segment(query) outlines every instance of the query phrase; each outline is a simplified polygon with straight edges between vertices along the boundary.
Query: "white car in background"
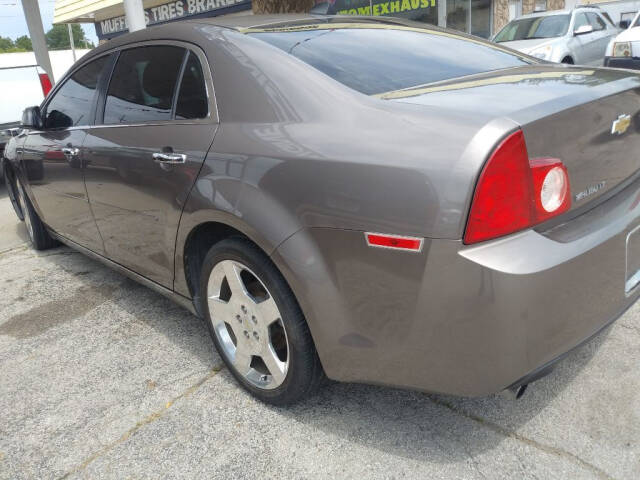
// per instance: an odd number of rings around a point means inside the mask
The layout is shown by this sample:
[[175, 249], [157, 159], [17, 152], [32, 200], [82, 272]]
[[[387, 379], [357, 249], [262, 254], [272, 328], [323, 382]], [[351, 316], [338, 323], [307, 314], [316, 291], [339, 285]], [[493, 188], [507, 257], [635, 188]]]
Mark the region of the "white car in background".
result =
[[623, 31], [613, 39], [609, 43], [606, 50], [604, 65], [608, 67], [634, 69], [640, 70], [640, 12], [638, 12], [633, 19], [627, 29]]
[[571, 64], [596, 65], [602, 65], [607, 43], [621, 31], [613, 23], [607, 14], [597, 7], [588, 7], [584, 6], [568, 11], [556, 11], [538, 12], [520, 17], [511, 21], [493, 37], [493, 41], [522, 52], [547, 61]]
[[62, 77], [67, 70], [75, 63], [76, 59], [81, 57], [91, 50], [85, 49], [79, 49], [74, 52], [67, 50], [50, 51], [49, 55], [54, 78], [49, 78], [45, 71], [37, 65], [34, 52], [0, 53], [0, 180], [2, 179], [3, 173], [2, 159], [4, 147], [15, 128], [19, 126], [23, 111], [27, 106], [39, 105], [52, 87], [54, 81]]
[[4, 175], [2, 161], [5, 145], [19, 125], [23, 110], [30, 105], [39, 105], [52, 87], [52, 83], [48, 75], [37, 65], [22, 65], [10, 67], [0, 67], [0, 180]]

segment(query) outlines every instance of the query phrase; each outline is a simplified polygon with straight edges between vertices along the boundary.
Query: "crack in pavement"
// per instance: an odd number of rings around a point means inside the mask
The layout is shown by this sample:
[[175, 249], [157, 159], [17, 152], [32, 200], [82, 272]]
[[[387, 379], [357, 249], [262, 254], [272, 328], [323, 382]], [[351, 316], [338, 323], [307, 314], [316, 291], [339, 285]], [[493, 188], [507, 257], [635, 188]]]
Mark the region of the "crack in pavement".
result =
[[629, 325], [622, 322], [620, 322], [617, 324], [626, 329], [634, 331], [638, 333], [640, 333], [640, 327], [633, 325]]
[[27, 249], [29, 245], [25, 243], [19, 245], [5, 249], [0, 251], [0, 256], [3, 256], [10, 253], [13, 253], [19, 250], [25, 250]]
[[475, 422], [504, 437], [513, 439], [538, 450], [568, 460], [581, 466], [587, 469], [596, 475], [596, 476], [605, 480], [615, 480], [614, 478], [598, 467], [590, 463], [576, 455], [562, 449], [540, 443], [523, 435], [511, 431], [501, 426], [476, 415], [467, 412], [444, 400], [435, 398], [429, 396], [428, 398], [435, 404], [446, 408], [452, 412]]
[[218, 374], [224, 367], [215, 367], [205, 376], [166, 403], [164, 407], [157, 411], [150, 414], [138, 422], [117, 439], [111, 442], [96, 452], [92, 454], [79, 464], [57, 479], [62, 480], [69, 478], [72, 475], [86, 469], [92, 462], [101, 457], [119, 445], [125, 442], [143, 427], [150, 424], [163, 417], [168, 410], [178, 401], [191, 395], [197, 390], [206, 382]]

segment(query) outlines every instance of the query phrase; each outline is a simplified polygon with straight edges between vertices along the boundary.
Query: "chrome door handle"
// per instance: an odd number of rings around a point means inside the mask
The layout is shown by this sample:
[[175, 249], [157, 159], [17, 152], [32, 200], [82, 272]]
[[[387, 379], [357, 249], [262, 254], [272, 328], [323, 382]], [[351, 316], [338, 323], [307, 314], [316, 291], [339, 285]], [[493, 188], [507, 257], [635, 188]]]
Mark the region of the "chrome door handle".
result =
[[63, 154], [66, 156], [72, 156], [74, 157], [78, 155], [79, 153], [79, 149], [74, 147], [65, 147], [61, 149]]
[[187, 158], [186, 154], [172, 153], [166, 153], [153, 153], [153, 158], [155, 162], [165, 164], [181, 164], [185, 163]]

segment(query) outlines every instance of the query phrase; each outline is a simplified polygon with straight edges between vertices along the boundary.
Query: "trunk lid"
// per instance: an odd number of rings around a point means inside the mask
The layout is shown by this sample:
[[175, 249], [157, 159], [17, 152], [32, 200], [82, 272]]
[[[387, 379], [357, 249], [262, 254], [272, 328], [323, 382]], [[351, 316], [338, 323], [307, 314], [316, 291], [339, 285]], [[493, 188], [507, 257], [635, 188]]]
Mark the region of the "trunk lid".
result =
[[507, 117], [522, 126], [530, 158], [549, 157], [562, 159], [569, 172], [573, 210], [589, 204], [639, 174], [640, 162], [640, 116], [640, 76], [632, 72], [608, 69], [538, 65], [488, 73], [380, 95], [380, 97], [402, 102], [450, 108], [467, 111], [469, 115], [488, 117]]

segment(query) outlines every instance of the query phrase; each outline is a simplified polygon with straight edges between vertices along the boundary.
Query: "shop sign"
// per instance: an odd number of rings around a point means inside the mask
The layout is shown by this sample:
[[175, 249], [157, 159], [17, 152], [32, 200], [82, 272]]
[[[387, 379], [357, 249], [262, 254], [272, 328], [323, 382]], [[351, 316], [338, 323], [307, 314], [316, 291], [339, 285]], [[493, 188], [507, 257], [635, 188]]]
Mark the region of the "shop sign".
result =
[[[213, 16], [251, 8], [251, 0], [180, 0], [145, 9], [145, 18], [147, 26], [174, 21], [194, 16]], [[127, 25], [125, 15], [100, 21], [95, 24], [97, 35], [99, 39], [110, 38], [127, 31]]]
[[407, 17], [411, 17], [416, 13], [425, 11], [436, 7], [436, 0], [391, 0], [387, 1], [373, 0], [371, 3], [367, 0], [335, 0], [333, 10], [338, 14], [361, 15], [371, 15], [378, 16], [391, 15]]

